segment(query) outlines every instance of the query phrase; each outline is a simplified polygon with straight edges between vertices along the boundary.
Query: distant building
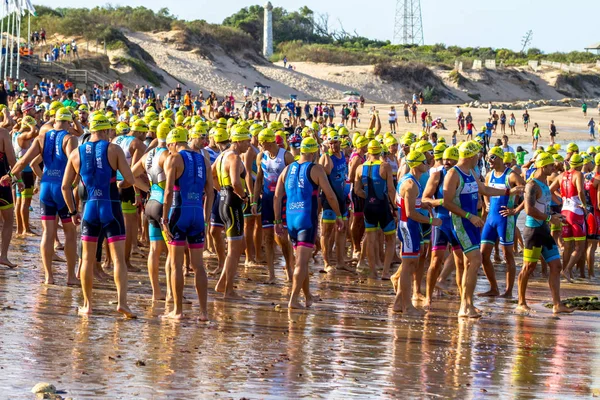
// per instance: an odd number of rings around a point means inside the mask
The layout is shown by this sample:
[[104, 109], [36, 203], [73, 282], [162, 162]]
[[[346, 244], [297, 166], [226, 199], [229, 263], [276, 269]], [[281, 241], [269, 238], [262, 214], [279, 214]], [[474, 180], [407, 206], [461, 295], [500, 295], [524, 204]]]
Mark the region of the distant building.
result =
[[596, 54], [600, 55], [600, 42], [599, 42], [585, 48], [586, 51]]

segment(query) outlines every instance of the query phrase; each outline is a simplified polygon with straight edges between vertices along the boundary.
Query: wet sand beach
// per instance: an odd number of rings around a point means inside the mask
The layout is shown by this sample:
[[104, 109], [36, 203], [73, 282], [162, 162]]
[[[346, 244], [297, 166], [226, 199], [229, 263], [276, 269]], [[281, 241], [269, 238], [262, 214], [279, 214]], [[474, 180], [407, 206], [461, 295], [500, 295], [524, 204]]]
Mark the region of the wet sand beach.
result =
[[[215, 279], [210, 278], [209, 303], [210, 323], [197, 322], [198, 306], [191, 279], [187, 279], [184, 295], [194, 303], [184, 307], [191, 318], [178, 323], [159, 319], [166, 309], [164, 303], [152, 304], [150, 286], [146, 272], [129, 274], [130, 304], [139, 317], [135, 320], [125, 320], [114, 311], [116, 295], [113, 283], [94, 284], [95, 315], [84, 319], [76, 314], [82, 299], [80, 288], [65, 287], [65, 263], [56, 263], [58, 285], [44, 286], [37, 238], [13, 239], [10, 256], [22, 266], [14, 270], [0, 269], [0, 323], [1, 327], [0, 398], [33, 398], [30, 390], [38, 381], [53, 383], [64, 397], [129, 399], [196, 398], [439, 398], [534, 398], [587, 397], [600, 394], [600, 312], [577, 311], [572, 315], [556, 317], [543, 305], [550, 300], [550, 292], [538, 269], [528, 289], [528, 299], [534, 310], [529, 316], [516, 315], [514, 300], [477, 298], [476, 304], [485, 315], [478, 321], [457, 319], [458, 297], [435, 297], [432, 311], [422, 318], [408, 318], [390, 313], [393, 293], [390, 281], [376, 281], [342, 272], [318, 274], [318, 265], [312, 262], [312, 286], [323, 299], [308, 310], [288, 312], [289, 287], [283, 281], [283, 268], [277, 268], [278, 285], [265, 285], [266, 269], [260, 267], [242, 268], [237, 286], [245, 300], [225, 303], [214, 291]], [[561, 285], [563, 297], [597, 294], [600, 278]], [[480, 273], [477, 292], [487, 290], [487, 279]], [[39, 232], [39, 214], [34, 206], [32, 224]], [[503, 288], [504, 265], [495, 266]], [[146, 260], [136, 256], [133, 264], [142, 267]], [[208, 259], [211, 269], [215, 260]]]

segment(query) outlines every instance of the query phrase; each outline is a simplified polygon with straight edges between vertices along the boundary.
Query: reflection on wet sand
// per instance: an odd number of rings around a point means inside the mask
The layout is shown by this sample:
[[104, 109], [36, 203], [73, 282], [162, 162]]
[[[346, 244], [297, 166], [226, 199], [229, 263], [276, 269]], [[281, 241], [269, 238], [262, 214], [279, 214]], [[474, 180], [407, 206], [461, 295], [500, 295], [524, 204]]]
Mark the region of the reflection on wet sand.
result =
[[[209, 324], [191, 318], [178, 323], [159, 318], [168, 308], [164, 302], [152, 303], [150, 286], [145, 272], [130, 274], [130, 299], [140, 319], [123, 320], [113, 312], [116, 293], [113, 282], [96, 284], [97, 315], [82, 319], [75, 311], [82, 298], [80, 288], [41, 285], [39, 252], [32, 237], [17, 242], [12, 257], [23, 265], [16, 270], [0, 269], [0, 327], [2, 331], [0, 387], [2, 398], [24, 398], [35, 383], [47, 380], [74, 398], [189, 398], [206, 397], [291, 398], [412, 397], [477, 398], [484, 395], [503, 398], [522, 398], [588, 396], [599, 391], [600, 315], [589, 311], [557, 318], [541, 305], [550, 298], [546, 281], [534, 277], [528, 295], [535, 312], [525, 317], [513, 314], [515, 303], [504, 300], [476, 300], [485, 315], [480, 321], [457, 320], [458, 298], [435, 296], [432, 311], [422, 318], [408, 318], [390, 313], [392, 291], [389, 282], [367, 280], [342, 273], [313, 276], [314, 291], [324, 298], [309, 310], [287, 312], [288, 287], [283, 281], [283, 268], [277, 268], [279, 283], [265, 286], [266, 270], [261, 267], [241, 268], [238, 288], [245, 301], [225, 302], [209, 291]], [[588, 294], [597, 289], [599, 281], [562, 285], [565, 296]], [[198, 302], [189, 278], [183, 294], [193, 303], [185, 305], [187, 314], [198, 315]], [[65, 282], [65, 263], [57, 263], [57, 282]], [[488, 284], [482, 276], [478, 290]], [[144, 265], [142, 258], [133, 258], [138, 265]]]

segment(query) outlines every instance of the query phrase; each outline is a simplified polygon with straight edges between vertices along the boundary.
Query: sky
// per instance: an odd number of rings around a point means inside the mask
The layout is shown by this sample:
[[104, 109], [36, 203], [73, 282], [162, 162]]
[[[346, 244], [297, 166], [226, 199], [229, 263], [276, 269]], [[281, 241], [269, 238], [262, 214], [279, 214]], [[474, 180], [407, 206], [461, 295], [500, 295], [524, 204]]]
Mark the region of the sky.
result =
[[[530, 30], [534, 31], [531, 47], [537, 47], [545, 52], [582, 50], [587, 46], [600, 42], [600, 31], [597, 26], [600, 14], [600, 0], [585, 0], [576, 2], [574, 7], [568, 7], [569, 2], [558, 0], [502, 0], [498, 1], [466, 0], [455, 1], [447, 0], [421, 0], [425, 44], [441, 43], [466, 47], [488, 47], [520, 50], [522, 38]], [[317, 14], [329, 14], [330, 24], [339, 26], [338, 21], [342, 21], [344, 29], [349, 32], [356, 31], [359, 35], [379, 40], [393, 40], [396, 0], [382, 0], [374, 4], [368, 1], [346, 0], [341, 7], [339, 1], [304, 0], [299, 2], [293, 2], [292, 11], [306, 5]], [[111, 5], [143, 6], [156, 10], [167, 5], [173, 15], [186, 20], [202, 19], [214, 23], [221, 23], [224, 18], [249, 5], [262, 3], [237, 0], [220, 2], [201, 0], [170, 3], [156, 0], [112, 0]], [[82, 7], [81, 0], [33, 0], [34, 4], [40, 4], [51, 7]], [[107, 1], [86, 0], [85, 7], [91, 7], [107, 4]], [[289, 3], [272, 0], [272, 5], [289, 9]]]

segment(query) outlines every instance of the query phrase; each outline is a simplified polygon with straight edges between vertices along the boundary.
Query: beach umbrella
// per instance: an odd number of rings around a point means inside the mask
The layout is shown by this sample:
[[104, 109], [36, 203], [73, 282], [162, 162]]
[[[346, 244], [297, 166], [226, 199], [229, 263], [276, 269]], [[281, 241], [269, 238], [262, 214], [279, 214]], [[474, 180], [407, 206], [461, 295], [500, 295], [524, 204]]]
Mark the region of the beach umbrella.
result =
[[348, 96], [343, 99], [345, 102], [352, 103], [356, 103], [360, 102], [360, 98], [358, 96], [354, 95], [349, 95], [351, 96]]
[[356, 91], [346, 91], [342, 93], [345, 95], [350, 96], [360, 96], [360, 93]]

